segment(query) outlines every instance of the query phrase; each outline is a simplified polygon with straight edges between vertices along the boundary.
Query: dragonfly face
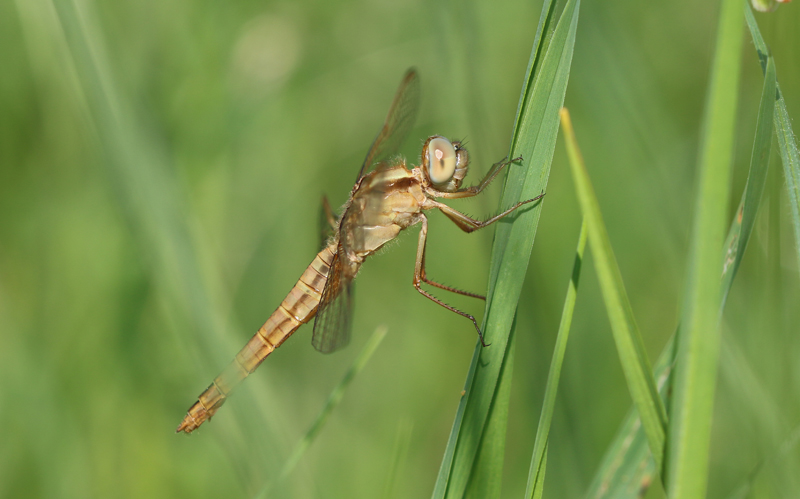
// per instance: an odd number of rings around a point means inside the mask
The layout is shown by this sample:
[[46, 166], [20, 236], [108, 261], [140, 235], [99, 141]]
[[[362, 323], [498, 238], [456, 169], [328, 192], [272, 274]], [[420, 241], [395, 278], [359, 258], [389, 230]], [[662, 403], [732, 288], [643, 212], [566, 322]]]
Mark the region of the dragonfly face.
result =
[[458, 290], [427, 278], [425, 268], [427, 225], [426, 210], [437, 209], [468, 233], [491, 224], [523, 205], [540, 199], [543, 195], [518, 203], [496, 216], [484, 221], [476, 220], [451, 208], [437, 199], [472, 197], [480, 193], [510, 161], [497, 162], [478, 185], [465, 188], [460, 187], [468, 171], [469, 156], [462, 144], [437, 135], [428, 138], [423, 147], [420, 166], [409, 168], [403, 158], [390, 159], [411, 128], [419, 105], [417, 72], [409, 70], [401, 83], [384, 124], [369, 150], [350, 195], [337, 220], [328, 208], [327, 219], [333, 234], [277, 309], [237, 355], [231, 363], [199, 397], [176, 431], [189, 433], [213, 416], [239, 382], [255, 370], [262, 361], [302, 325], [316, 317], [311, 343], [319, 352], [330, 353], [346, 345], [350, 337], [352, 309], [352, 282], [365, 259], [409, 226], [421, 224], [413, 284], [419, 292], [436, 303], [471, 320], [483, 345], [487, 347], [475, 318], [439, 300], [421, 287], [423, 283], [448, 291], [482, 299], [481, 295]]

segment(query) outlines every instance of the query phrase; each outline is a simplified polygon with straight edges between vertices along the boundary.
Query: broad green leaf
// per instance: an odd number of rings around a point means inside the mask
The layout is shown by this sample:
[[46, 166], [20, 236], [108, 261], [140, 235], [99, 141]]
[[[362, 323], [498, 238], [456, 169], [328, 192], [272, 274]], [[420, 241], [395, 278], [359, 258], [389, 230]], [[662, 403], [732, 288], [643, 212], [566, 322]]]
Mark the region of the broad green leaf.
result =
[[704, 118], [698, 173], [699, 178], [691, 243], [681, 333], [679, 337], [673, 400], [671, 406], [666, 474], [667, 490], [671, 498], [702, 497], [706, 494], [711, 422], [720, 343], [719, 318], [719, 302], [721, 294], [720, 255], [725, 240], [725, 223], [728, 208], [738, 88], [740, 73], [742, 34], [742, 14], [740, 0], [723, 0]]
[[[463, 497], [469, 494], [484, 497], [495, 497], [499, 495], [505, 439], [505, 423], [509, 391], [505, 388], [510, 382], [511, 370], [504, 367], [513, 348], [511, 334], [515, 313], [535, 234], [542, 205], [538, 203], [532, 207], [519, 212], [498, 223], [494, 238], [487, 305], [483, 328], [489, 347], [483, 348], [477, 344], [465, 385], [465, 395], [460, 402], [432, 497]], [[521, 97], [517, 122], [512, 137], [511, 157], [522, 156], [525, 168], [517, 166], [509, 169], [502, 199], [502, 206], [509, 206], [518, 201], [535, 197], [545, 190], [558, 130], [559, 111], [564, 99], [574, 45], [580, 0], [568, 0], [557, 22], [552, 3], [545, 4]], [[554, 25], [556, 30], [548, 37], [548, 28]]]

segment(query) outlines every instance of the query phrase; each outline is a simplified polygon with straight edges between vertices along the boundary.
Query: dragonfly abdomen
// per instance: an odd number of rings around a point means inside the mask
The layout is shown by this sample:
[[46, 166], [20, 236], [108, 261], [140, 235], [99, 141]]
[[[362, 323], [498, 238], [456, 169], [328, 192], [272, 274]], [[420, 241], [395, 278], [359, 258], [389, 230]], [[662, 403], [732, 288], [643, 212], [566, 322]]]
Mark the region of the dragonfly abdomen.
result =
[[330, 245], [319, 252], [284, 300], [257, 332], [240, 351], [228, 366], [198, 398], [197, 402], [191, 407], [176, 431], [190, 433], [208, 419], [210, 419], [223, 404], [235, 386], [257, 368], [264, 359], [298, 329], [302, 324], [311, 320], [316, 313], [323, 289], [327, 280], [338, 243]]

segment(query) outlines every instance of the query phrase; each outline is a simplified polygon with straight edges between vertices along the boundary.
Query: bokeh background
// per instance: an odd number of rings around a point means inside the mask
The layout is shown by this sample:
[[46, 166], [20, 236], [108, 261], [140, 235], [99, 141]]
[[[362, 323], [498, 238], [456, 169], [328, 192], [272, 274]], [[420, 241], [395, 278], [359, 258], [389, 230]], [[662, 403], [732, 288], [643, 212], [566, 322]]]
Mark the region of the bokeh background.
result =
[[[433, 133], [466, 140], [473, 159], [473, 181], [506, 154], [516, 106], [541, 8], [540, 2], [306, 1], [76, 1], [77, 15], [61, 0], [8, 0], [0, 3], [0, 482], [1, 497], [250, 497], [273, 479], [373, 330], [386, 324], [389, 333], [294, 471], [273, 490], [274, 497], [427, 497], [432, 489], [476, 340], [470, 323], [419, 296], [412, 286], [416, 229], [367, 262], [357, 281], [353, 344], [341, 353], [323, 357], [310, 346], [310, 325], [303, 328], [252, 375], [215, 419], [190, 437], [172, 433], [191, 403], [279, 303], [317, 251], [320, 197], [325, 192], [336, 206], [343, 203], [406, 67], [417, 66], [424, 92], [419, 120], [402, 153], [415, 162], [423, 139]], [[716, 25], [717, 2], [583, 1], [567, 101], [648, 352], [654, 360], [674, 330], [679, 315], [693, 203], [698, 134]], [[768, 462], [752, 483], [762, 497], [798, 497], [798, 448], [785, 445], [800, 422], [800, 317], [797, 258], [780, 164], [775, 155], [757, 226], [728, 303], [715, 412], [709, 497], [727, 497], [759, 463]], [[558, 146], [518, 316], [516, 354], [503, 496], [519, 497], [524, 489], [546, 376], [581, 222], [562, 146]], [[585, 266], [551, 434], [546, 496], [581, 498], [630, 403], [590, 259]], [[441, 215], [431, 216], [427, 270], [434, 279], [477, 292], [485, 290], [492, 230], [465, 236]], [[792, 118], [800, 115], [800, 4], [756, 16], [775, 57], [778, 76]], [[762, 78], [749, 35], [745, 37], [733, 200], [736, 204], [744, 186]], [[452, 204], [475, 216], [498, 211], [500, 182], [479, 199]], [[480, 316], [483, 303], [447, 295], [446, 301]], [[67, 41], [78, 29], [89, 40], [76, 59]], [[98, 65], [98, 81], [82, 77], [82, 53]], [[397, 481], [386, 489], [396, 460]], [[664, 494], [656, 484], [647, 497]]]

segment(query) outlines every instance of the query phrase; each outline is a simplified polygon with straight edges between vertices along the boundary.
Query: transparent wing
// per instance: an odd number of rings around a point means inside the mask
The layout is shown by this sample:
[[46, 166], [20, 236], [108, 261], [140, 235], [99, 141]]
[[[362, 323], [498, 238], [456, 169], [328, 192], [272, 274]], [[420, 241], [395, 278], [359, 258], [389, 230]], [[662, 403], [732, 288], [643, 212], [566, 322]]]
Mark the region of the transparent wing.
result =
[[368, 171], [373, 164], [395, 153], [399, 146], [409, 133], [415, 121], [419, 106], [419, 81], [415, 69], [411, 68], [406, 73], [397, 91], [383, 126], [373, 142], [362, 165], [357, 181]]
[[340, 245], [332, 263], [328, 279], [322, 293], [315, 320], [312, 339], [312, 344], [314, 348], [323, 353], [331, 353], [349, 344], [352, 321], [352, 280], [343, 274], [342, 257], [342, 249]]
[[[322, 353], [331, 353], [347, 345], [350, 339], [352, 310], [352, 277], [345, 274], [342, 263], [343, 249], [341, 243], [331, 265], [330, 272], [320, 300], [315, 321], [312, 339], [313, 346]], [[396, 93], [384, 124], [371, 146], [362, 165], [357, 181], [361, 179], [373, 165], [380, 162], [396, 152], [401, 142], [405, 139], [413, 125], [419, 106], [419, 84], [416, 72], [413, 68], [407, 71]]]

